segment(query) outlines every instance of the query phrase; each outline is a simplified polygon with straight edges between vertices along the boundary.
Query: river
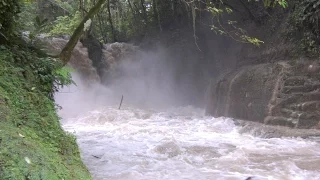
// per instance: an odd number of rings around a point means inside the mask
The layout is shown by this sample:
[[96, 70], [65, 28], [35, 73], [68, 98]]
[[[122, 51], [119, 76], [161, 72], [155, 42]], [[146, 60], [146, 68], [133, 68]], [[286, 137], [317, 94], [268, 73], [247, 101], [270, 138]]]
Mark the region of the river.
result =
[[292, 138], [263, 138], [243, 131], [241, 126], [236, 126], [234, 120], [227, 118], [216, 118], [205, 116], [203, 110], [194, 108], [190, 106], [159, 111], [147, 110], [125, 107], [119, 111], [117, 107], [105, 106], [81, 114], [76, 117], [71, 117], [63, 119], [63, 126], [65, 130], [74, 134], [80, 147], [82, 158], [95, 180], [204, 180], [245, 179], [249, 178], [257, 180], [312, 180], [320, 179], [320, 142], [312, 139]]
[[[148, 55], [137, 62], [129, 61], [123, 61], [107, 86], [103, 86], [99, 84], [86, 86], [75, 72], [72, 78], [78, 85], [61, 89], [55, 98], [57, 103], [63, 107], [59, 113], [62, 118], [61, 122], [64, 129], [76, 136], [83, 160], [95, 180], [236, 180], [320, 180], [320, 140], [315, 138], [300, 138], [294, 131], [268, 129], [260, 124], [255, 124], [248, 126], [243, 126], [239, 121], [228, 118], [215, 118], [205, 115], [204, 110], [189, 105], [196, 99], [202, 99], [203, 92], [198, 93], [198, 84], [190, 80], [191, 76], [185, 73], [183, 75], [184, 79], [178, 79], [181, 72], [174, 70], [173, 66], [161, 61], [164, 55]], [[286, 132], [288, 136], [295, 133], [295, 137], [282, 137], [281, 132]], [[118, 109], [119, 103], [122, 95], [124, 95], [122, 107]]]

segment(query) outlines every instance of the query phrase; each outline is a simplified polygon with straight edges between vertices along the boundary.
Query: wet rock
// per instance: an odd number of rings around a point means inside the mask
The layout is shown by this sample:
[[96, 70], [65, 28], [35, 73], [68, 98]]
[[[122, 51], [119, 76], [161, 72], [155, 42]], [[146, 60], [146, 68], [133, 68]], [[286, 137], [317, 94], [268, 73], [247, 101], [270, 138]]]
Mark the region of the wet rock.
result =
[[[70, 58], [69, 65], [70, 65], [80, 74], [82, 78], [88, 85], [95, 82], [100, 82], [100, 78], [98, 74], [96, 69], [92, 64], [92, 62], [88, 54], [88, 49], [81, 44], [83, 43], [78, 42], [75, 47], [72, 53], [71, 60]], [[38, 39], [37, 46], [43, 47], [46, 52], [53, 54], [59, 54], [60, 52], [64, 47], [67, 43], [68, 41], [67, 39], [51, 37], [47, 37], [42, 39]]]
[[[89, 36], [88, 38], [84, 39], [77, 43], [73, 51], [69, 64], [80, 74], [82, 79], [89, 85], [95, 82], [108, 82], [108, 78], [112, 76], [116, 70], [117, 65], [119, 65], [121, 61], [128, 59], [129, 56], [131, 61], [135, 59], [135, 54], [139, 51], [138, 47], [131, 45], [133, 44], [122, 43], [102, 44], [97, 40]], [[36, 47], [42, 48], [45, 52], [49, 54], [56, 55], [60, 53], [60, 52], [68, 42], [68, 38], [44, 37], [38, 37], [34, 43]]]
[[223, 116], [252, 121], [272, 125], [286, 126], [293, 128], [314, 128], [318, 127], [320, 120], [320, 79], [318, 65], [315, 63], [300, 62], [295, 64], [290, 64], [282, 61], [281, 63], [265, 64], [243, 67], [226, 75], [216, 83], [211, 84], [206, 113], [215, 116]]
[[92, 62], [93, 67], [96, 69], [99, 76], [100, 77], [104, 76], [103, 75], [103, 67], [104, 67], [102, 63], [104, 58], [102, 48], [103, 46], [96, 38], [89, 34], [88, 37], [83, 38], [79, 39], [83, 46], [87, 48], [88, 56], [89, 58]]
[[294, 129], [289, 127], [281, 126], [267, 125], [259, 123], [249, 121], [239, 120], [234, 120], [236, 125], [241, 127], [239, 131], [241, 133], [247, 133], [251, 134], [255, 136], [266, 138], [271, 138], [292, 137], [296, 137], [307, 138], [320, 137], [320, 130], [314, 129]]
[[269, 104], [271, 99], [275, 100], [276, 99], [274, 91], [276, 91], [278, 85], [282, 78], [281, 74], [285, 68], [281, 65], [277, 64], [265, 64], [261, 65], [244, 67], [227, 75], [217, 83], [212, 85], [211, 92], [206, 110], [206, 113], [217, 117], [222, 116], [261, 122], [261, 124], [268, 113]]

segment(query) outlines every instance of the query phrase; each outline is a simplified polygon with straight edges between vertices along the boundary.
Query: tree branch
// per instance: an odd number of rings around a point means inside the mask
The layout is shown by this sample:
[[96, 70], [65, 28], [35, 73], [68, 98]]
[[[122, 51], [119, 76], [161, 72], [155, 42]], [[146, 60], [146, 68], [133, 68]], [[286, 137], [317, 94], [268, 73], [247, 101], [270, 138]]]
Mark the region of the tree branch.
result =
[[73, 33], [70, 39], [59, 55], [59, 57], [63, 62], [64, 65], [66, 65], [70, 59], [73, 50], [76, 45], [82, 34], [84, 29], [84, 25], [88, 20], [93, 18], [99, 11], [106, 0], [99, 0], [95, 6], [91, 8], [89, 12], [86, 15]]

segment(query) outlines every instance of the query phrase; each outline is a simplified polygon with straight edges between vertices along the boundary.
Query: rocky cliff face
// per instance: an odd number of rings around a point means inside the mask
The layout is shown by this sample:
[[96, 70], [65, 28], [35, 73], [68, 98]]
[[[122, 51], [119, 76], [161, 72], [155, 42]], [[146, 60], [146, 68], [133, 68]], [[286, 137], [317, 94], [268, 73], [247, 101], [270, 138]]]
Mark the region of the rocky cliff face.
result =
[[277, 125], [286, 126], [294, 128], [319, 128], [320, 116], [320, 70], [319, 63], [313, 62], [304, 62], [295, 63], [283, 62], [255, 65], [240, 68], [226, 75], [215, 83], [211, 84], [208, 102], [206, 110], [207, 114], [215, 116], [226, 116], [240, 119], [253, 121], [271, 125]]
[[[125, 43], [99, 44], [100, 43], [93, 40], [90, 41], [88, 40], [84, 42], [78, 42], [73, 51], [69, 64], [71, 66], [80, 74], [82, 79], [89, 84], [92, 82], [107, 82], [108, 79], [113, 73], [117, 64], [122, 61], [128, 59], [135, 60], [135, 56], [138, 51], [138, 48], [130, 44]], [[42, 47], [47, 53], [52, 54], [57, 54], [61, 51], [68, 41], [68, 40], [63, 38], [49, 37], [39, 39], [36, 43], [38, 47]]]
[[[93, 82], [100, 82], [100, 78], [97, 72], [97, 71], [92, 64], [93, 64], [91, 60], [88, 55], [88, 49], [81, 44], [83, 43], [78, 42], [73, 51], [72, 54], [69, 64], [70, 65], [78, 72], [79, 72], [82, 77], [83, 81], [88, 83]], [[59, 54], [66, 44], [67, 44], [68, 40], [63, 38], [47, 37], [49, 38], [45, 38], [39, 39], [37, 43], [39, 47], [44, 47], [44, 50], [49, 53], [54, 54]]]

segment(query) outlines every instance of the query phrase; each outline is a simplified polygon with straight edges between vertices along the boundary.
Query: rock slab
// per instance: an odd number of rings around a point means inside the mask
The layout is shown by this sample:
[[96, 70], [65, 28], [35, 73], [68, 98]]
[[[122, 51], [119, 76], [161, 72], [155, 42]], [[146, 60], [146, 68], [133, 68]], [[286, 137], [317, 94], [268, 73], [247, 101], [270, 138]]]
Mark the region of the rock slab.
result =
[[320, 116], [320, 75], [318, 63], [299, 62], [295, 63], [285, 62], [280, 62], [276, 63], [264, 64], [242, 67], [227, 74], [216, 82], [211, 84], [210, 86], [206, 111], [207, 115], [212, 115], [216, 117], [222, 116], [251, 121], [272, 125], [279, 125], [294, 128], [308, 129], [311, 128], [319, 128]]

